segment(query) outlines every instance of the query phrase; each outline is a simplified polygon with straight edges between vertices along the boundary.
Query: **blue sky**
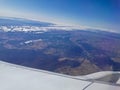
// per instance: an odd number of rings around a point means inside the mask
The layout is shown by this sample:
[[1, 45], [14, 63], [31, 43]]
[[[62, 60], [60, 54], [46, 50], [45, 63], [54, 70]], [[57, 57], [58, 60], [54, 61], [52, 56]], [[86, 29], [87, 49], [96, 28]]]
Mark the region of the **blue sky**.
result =
[[120, 31], [120, 0], [0, 0], [0, 14], [1, 16], [20, 17], [26, 18], [37, 19], [43, 21], [47, 21], [52, 22], [69, 25], [77, 25], [92, 27], [99, 28], [103, 28]]

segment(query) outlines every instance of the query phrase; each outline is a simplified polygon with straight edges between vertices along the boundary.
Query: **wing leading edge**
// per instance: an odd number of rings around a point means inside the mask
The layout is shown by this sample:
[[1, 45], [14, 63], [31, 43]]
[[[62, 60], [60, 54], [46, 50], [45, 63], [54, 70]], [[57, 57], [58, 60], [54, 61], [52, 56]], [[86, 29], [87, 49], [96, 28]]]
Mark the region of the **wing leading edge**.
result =
[[76, 78], [75, 78], [71, 76], [64, 75], [53, 73], [47, 71], [34, 69], [21, 66], [7, 63], [5, 62], [0, 61], [0, 90], [42, 90], [40, 89], [45, 90], [100, 90], [98, 89], [107, 90], [120, 90], [120, 86], [110, 85], [109, 84], [97, 83], [93, 81], [89, 81]]

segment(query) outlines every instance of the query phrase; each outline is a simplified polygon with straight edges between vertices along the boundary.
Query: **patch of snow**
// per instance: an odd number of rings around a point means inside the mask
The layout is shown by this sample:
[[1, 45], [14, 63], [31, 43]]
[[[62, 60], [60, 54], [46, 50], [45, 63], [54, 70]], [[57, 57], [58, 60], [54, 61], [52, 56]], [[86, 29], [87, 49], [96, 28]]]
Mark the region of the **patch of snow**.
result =
[[0, 30], [7, 31], [22, 31], [26, 32], [31, 31], [44, 31], [45, 32], [51, 30], [64, 30], [69, 31], [77, 29], [81, 29], [79, 28], [68, 26], [62, 26], [52, 25], [50, 26], [43, 27], [37, 26], [0, 26]]
[[30, 40], [23, 42], [26, 44], [28, 44], [34, 42], [42, 41], [42, 39], [38, 39], [34, 40]]
[[0, 26], [0, 30], [2, 30], [6, 32], [11, 31], [11, 28], [9, 28], [6, 26]]
[[31, 40], [24, 42], [26, 44], [31, 43], [33, 41]]

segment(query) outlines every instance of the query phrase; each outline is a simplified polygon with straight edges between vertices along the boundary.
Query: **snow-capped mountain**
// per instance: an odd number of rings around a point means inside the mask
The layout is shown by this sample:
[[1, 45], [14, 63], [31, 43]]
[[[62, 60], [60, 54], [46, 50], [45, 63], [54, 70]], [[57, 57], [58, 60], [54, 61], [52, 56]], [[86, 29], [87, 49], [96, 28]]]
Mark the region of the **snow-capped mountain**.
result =
[[14, 18], [4, 17], [0, 17], [0, 30], [5, 31], [31, 31], [44, 30], [45, 31], [44, 27], [48, 27], [52, 25], [54, 25], [54, 24], [46, 22], [43, 22], [31, 20], [19, 18]]
[[19, 18], [13, 18], [3, 17], [5, 18], [1, 17], [0, 18], [0, 30], [3, 31], [7, 32], [10, 31], [23, 31], [27, 32], [30, 31], [28, 32], [33, 31], [41, 31], [56, 30], [64, 30], [69, 31], [79, 29], [84, 29], [80, 27], [66, 26], [62, 26], [51, 23], [45, 22], [36, 21], [30, 20]]

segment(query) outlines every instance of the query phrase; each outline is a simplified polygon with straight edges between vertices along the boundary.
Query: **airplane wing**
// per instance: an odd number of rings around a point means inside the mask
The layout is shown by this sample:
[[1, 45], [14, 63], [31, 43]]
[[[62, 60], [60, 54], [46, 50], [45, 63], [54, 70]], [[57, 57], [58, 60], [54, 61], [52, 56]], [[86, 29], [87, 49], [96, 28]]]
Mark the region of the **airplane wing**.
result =
[[89, 80], [82, 79], [71, 76], [59, 74], [54, 73], [42, 70], [39, 70], [22, 66], [12, 64], [0, 61], [0, 90], [100, 90], [120, 90], [120, 86], [119, 85], [115, 85], [103, 83], [101, 83]]

